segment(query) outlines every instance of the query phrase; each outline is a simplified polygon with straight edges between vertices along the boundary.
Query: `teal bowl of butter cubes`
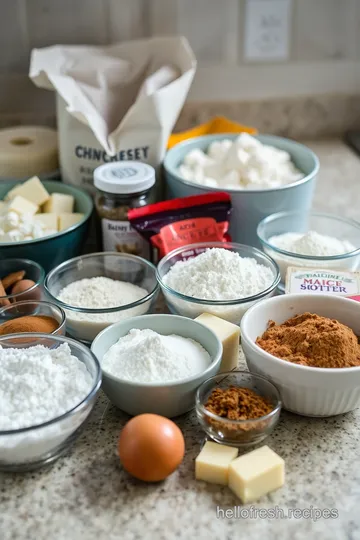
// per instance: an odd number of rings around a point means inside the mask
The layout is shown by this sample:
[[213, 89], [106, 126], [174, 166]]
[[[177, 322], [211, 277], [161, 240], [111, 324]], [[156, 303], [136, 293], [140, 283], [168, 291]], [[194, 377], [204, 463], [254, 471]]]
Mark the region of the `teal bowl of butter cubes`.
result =
[[[52, 204], [46, 212], [58, 216], [61, 211], [62, 221], [57, 217], [58, 228], [64, 229], [51, 234], [37, 239], [14, 241], [0, 241], [0, 261], [11, 258], [20, 258], [33, 260], [42, 266], [46, 272], [66, 260], [80, 255], [86, 241], [93, 207], [92, 199], [86, 192], [78, 188], [53, 180], [40, 181], [50, 196], [54, 194], [64, 195], [69, 197], [51, 198]], [[8, 192], [21, 183], [14, 181], [1, 181], [0, 186], [0, 216], [3, 208], [3, 202]], [[56, 205], [60, 199], [68, 201], [68, 208], [62, 208]], [[76, 218], [71, 218], [70, 213], [77, 214]]]

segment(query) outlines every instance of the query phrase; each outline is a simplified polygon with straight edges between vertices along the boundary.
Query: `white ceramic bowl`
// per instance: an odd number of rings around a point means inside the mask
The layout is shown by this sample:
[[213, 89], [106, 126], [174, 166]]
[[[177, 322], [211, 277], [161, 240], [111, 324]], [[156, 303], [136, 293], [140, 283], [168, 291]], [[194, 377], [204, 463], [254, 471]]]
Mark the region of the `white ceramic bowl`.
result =
[[325, 417], [345, 413], [360, 406], [360, 367], [342, 368], [318, 368], [302, 366], [282, 360], [266, 352], [256, 344], [256, 338], [262, 335], [266, 329], [269, 320], [273, 320], [277, 323], [281, 323], [294, 316], [306, 312], [310, 312], [337, 320], [353, 329], [355, 335], [360, 336], [360, 303], [343, 297], [320, 294], [309, 295], [305, 294], [289, 294], [268, 299], [251, 307], [244, 316], [241, 323], [241, 341], [249, 371], [264, 376], [278, 388], [284, 408], [292, 412], [307, 416]]
[[180, 381], [160, 383], [138, 383], [118, 378], [108, 373], [103, 368], [103, 390], [115, 406], [131, 415], [146, 413], [153, 413], [172, 418], [187, 412], [195, 407], [195, 394], [198, 387], [207, 379], [217, 374], [220, 366], [222, 353], [222, 344], [214, 333], [203, 325], [193, 320], [184, 317], [166, 314], [154, 314], [141, 316], [119, 322], [103, 330], [94, 340], [91, 349], [101, 364], [104, 356], [111, 346], [117, 342], [119, 338], [125, 336], [132, 328], [143, 329], [150, 329], [164, 335], [174, 334], [195, 340], [205, 348], [211, 357], [211, 362], [205, 371]]

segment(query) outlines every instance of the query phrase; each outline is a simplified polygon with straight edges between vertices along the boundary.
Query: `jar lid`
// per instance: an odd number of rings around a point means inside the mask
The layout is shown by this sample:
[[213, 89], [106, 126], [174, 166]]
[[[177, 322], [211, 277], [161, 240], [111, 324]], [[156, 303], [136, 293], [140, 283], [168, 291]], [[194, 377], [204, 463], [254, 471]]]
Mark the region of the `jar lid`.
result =
[[116, 194], [124, 194], [139, 193], [149, 189], [155, 184], [155, 169], [149, 165], [136, 161], [123, 161], [121, 162], [113, 162], [101, 165], [94, 170], [94, 183], [95, 187], [105, 192]]

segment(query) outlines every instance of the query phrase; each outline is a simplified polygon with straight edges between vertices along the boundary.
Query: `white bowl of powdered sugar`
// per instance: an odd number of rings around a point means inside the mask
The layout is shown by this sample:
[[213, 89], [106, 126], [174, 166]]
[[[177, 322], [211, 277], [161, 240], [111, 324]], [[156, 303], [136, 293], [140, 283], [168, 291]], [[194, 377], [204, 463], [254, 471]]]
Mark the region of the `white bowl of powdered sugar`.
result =
[[67, 318], [67, 332], [73, 337], [88, 344], [106, 327], [122, 320], [151, 312], [155, 304], [158, 295], [159, 289], [156, 279], [155, 267], [149, 262], [137, 256], [123, 253], [104, 252], [85, 255], [69, 260], [55, 268], [48, 274], [45, 284], [45, 288], [52, 301], [58, 304], [65, 310]]
[[222, 345], [215, 333], [200, 323], [184, 317], [162, 314], [156, 314], [137, 317], [114, 324], [99, 334], [93, 343], [91, 349], [100, 362], [103, 375], [103, 389], [111, 401], [120, 409], [132, 415], [147, 413], [154, 413], [169, 417], [175, 417], [194, 408], [196, 390], [203, 381], [217, 373], [220, 367], [222, 352]]
[[273, 214], [261, 221], [258, 226], [257, 233], [264, 250], [279, 266], [281, 281], [279, 288], [283, 291], [288, 267], [356, 271], [360, 265], [360, 223], [353, 220], [329, 214], [312, 211], [310, 212], [285, 212]]
[[253, 247], [227, 242], [208, 242], [189, 245], [174, 250], [161, 260], [157, 269], [157, 278], [161, 287], [170, 311], [187, 317], [194, 318], [205, 312], [218, 316], [238, 325], [246, 310], [255, 303], [274, 294], [280, 278], [277, 266], [270, 257]]

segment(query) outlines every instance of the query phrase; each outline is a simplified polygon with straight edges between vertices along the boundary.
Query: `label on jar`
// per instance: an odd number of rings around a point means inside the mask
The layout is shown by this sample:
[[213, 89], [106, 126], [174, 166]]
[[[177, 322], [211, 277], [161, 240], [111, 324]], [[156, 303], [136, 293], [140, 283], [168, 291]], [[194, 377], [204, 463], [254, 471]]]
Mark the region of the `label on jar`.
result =
[[315, 270], [305, 268], [289, 267], [287, 271], [285, 293], [324, 293], [347, 296], [357, 300], [356, 296], [360, 293], [360, 272], [349, 272], [333, 270], [319, 269]]
[[116, 221], [103, 218], [101, 221], [102, 223], [102, 229], [103, 251], [114, 251], [122, 253], [127, 253], [140, 256], [149, 260], [149, 244], [133, 229], [128, 221]]

